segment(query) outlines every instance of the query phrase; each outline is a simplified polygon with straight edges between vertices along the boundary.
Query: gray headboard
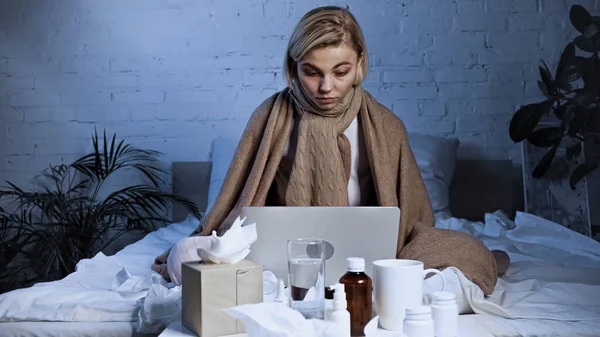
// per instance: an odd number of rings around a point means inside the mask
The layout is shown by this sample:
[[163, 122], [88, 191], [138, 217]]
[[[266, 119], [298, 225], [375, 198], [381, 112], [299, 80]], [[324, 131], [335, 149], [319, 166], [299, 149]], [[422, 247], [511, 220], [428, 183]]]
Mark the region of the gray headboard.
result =
[[[450, 209], [454, 217], [462, 218], [474, 221], [479, 221], [483, 220], [485, 213], [503, 210], [512, 218], [517, 210], [522, 209], [522, 189], [519, 169], [513, 167], [513, 162], [509, 160], [475, 161], [458, 160], [450, 191]], [[172, 167], [172, 184], [173, 192], [191, 199], [203, 210], [207, 207], [208, 188], [212, 166], [210, 162], [173, 162]], [[173, 211], [174, 221], [182, 221], [187, 214], [183, 209], [176, 207]]]

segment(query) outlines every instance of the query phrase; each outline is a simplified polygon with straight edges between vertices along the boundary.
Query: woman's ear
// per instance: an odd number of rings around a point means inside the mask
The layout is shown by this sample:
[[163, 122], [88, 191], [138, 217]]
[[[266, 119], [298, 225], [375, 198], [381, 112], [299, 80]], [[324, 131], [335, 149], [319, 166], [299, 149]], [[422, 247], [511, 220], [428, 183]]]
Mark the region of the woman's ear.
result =
[[362, 64], [364, 61], [363, 53], [359, 53], [358, 56], [357, 63], [356, 76], [354, 81], [354, 85], [356, 86], [361, 84], [364, 78], [363, 69], [363, 64]]

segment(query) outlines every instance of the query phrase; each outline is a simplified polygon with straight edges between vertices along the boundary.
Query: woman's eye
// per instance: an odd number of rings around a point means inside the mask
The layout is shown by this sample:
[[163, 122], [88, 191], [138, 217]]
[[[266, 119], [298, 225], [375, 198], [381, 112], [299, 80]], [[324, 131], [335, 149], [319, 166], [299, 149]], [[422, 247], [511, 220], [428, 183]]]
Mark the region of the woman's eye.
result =
[[342, 77], [348, 74], [348, 72], [339, 72], [341, 73], [336, 73], [336, 76]]
[[316, 72], [312, 71], [305, 71], [305, 75], [310, 76], [316, 76], [317, 74]]

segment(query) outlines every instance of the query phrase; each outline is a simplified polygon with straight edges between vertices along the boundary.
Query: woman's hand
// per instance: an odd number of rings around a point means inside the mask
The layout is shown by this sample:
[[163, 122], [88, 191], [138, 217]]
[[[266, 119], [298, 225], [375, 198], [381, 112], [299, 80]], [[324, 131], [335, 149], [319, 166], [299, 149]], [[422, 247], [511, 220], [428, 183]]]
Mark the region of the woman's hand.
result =
[[170, 249], [169, 249], [163, 253], [155, 258], [154, 264], [157, 265], [166, 264], [170, 251]]
[[168, 271], [168, 267], [166, 263], [164, 264], [155, 264], [151, 267], [152, 269], [153, 270], [157, 272], [168, 282], [170, 282], [170, 277]]
[[170, 282], [170, 277], [168, 271], [168, 267], [167, 262], [170, 251], [170, 249], [169, 249], [162, 254], [156, 257], [154, 263], [151, 268], [152, 270], [157, 272], [162, 275], [164, 279], [168, 282]]
[[506, 272], [510, 265], [510, 259], [509, 255], [505, 252], [500, 250], [493, 250], [491, 251], [496, 261], [498, 273], [498, 275], [502, 276]]

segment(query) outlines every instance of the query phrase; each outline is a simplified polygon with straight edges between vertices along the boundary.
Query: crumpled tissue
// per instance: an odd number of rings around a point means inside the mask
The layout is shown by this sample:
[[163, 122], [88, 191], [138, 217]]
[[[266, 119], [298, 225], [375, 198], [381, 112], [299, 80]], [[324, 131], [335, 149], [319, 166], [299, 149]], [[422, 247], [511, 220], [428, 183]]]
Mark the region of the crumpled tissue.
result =
[[181, 273], [181, 264], [185, 262], [201, 260], [218, 264], [232, 264], [240, 261], [246, 257], [250, 252], [250, 247], [257, 239], [257, 232], [255, 223], [243, 226], [242, 225], [246, 219], [238, 217], [230, 228], [220, 238], [214, 230], [211, 236], [198, 236], [186, 237], [175, 244], [170, 251], [167, 261], [169, 275], [172, 281], [175, 285], [180, 286], [182, 282]]
[[152, 285], [157, 284], [166, 287], [167, 283], [161, 275], [157, 273], [149, 273], [145, 275], [141, 276], [135, 276], [130, 273], [125, 267], [121, 267], [123, 268], [116, 274], [112, 284], [112, 290], [119, 292], [123, 295], [123, 294], [128, 293], [133, 293], [148, 290]]
[[238, 217], [230, 228], [220, 238], [214, 230], [211, 236], [210, 245], [208, 249], [204, 246], [199, 246], [197, 250], [198, 254], [203, 261], [209, 261], [213, 263], [219, 263], [232, 264], [240, 261], [246, 257], [250, 252], [250, 247], [257, 239], [257, 232], [255, 223], [244, 226], [241, 226], [246, 219]]
[[335, 323], [317, 319], [305, 319], [303, 315], [283, 304], [279, 303], [264, 303], [241, 305], [223, 310], [230, 316], [239, 320], [243, 323], [248, 337], [304, 337], [308, 336], [315, 337], [338, 337], [344, 334]]
[[181, 320], [182, 307], [181, 294], [181, 287], [168, 288], [159, 284], [153, 284], [148, 291], [146, 297], [138, 301], [137, 305], [141, 308], [138, 312], [138, 322], [137, 333], [159, 333], [167, 326], [171, 323]]
[[136, 300], [138, 321], [137, 333], [159, 333], [167, 326], [171, 323], [181, 320], [181, 287], [169, 288], [167, 283], [161, 275], [155, 272], [150, 271], [140, 275], [133, 275], [124, 266], [116, 275], [112, 283], [111, 289], [119, 294], [124, 299]]

